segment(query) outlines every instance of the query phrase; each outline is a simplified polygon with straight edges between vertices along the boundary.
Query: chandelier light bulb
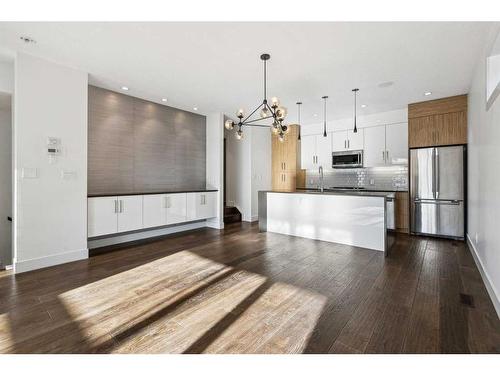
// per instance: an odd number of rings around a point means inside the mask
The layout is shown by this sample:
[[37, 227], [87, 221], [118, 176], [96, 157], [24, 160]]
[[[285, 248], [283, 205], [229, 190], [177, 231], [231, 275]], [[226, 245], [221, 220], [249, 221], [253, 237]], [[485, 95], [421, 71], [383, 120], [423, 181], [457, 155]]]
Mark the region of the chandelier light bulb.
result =
[[270, 116], [270, 113], [267, 107], [265, 105], [260, 112], [260, 114], [261, 118], [265, 118]]
[[285, 107], [278, 107], [276, 111], [276, 115], [279, 120], [283, 120], [286, 117], [287, 113], [287, 108]]
[[229, 120], [226, 120], [225, 124], [225, 128], [229, 130], [232, 130], [234, 127], [234, 122], [232, 120], [228, 119]]
[[278, 135], [278, 130], [279, 130], [277, 126], [273, 126], [272, 129], [272, 133], [276, 135], [277, 133]]
[[279, 140], [280, 142], [284, 142], [284, 135], [285, 134], [281, 133], [279, 135]]
[[271, 103], [273, 107], [278, 107], [280, 103], [278, 98], [276, 97], [272, 97], [271, 99]]
[[237, 117], [239, 118], [243, 118], [244, 116], [244, 111], [243, 109], [239, 109], [236, 114]]
[[235, 136], [237, 140], [241, 140], [243, 137], [243, 133], [241, 129], [241, 127], [235, 134]]

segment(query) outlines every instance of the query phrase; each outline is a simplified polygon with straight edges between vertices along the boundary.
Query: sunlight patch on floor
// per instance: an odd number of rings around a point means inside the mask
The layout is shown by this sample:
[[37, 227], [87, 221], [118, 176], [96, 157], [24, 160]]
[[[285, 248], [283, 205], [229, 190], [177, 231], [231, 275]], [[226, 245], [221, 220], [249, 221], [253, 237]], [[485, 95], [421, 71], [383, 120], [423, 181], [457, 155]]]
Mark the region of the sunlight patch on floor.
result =
[[[147, 353], [218, 352], [300, 352], [305, 346], [327, 299], [316, 293], [283, 283], [271, 283], [263, 276], [242, 270], [238, 270], [187, 251], [182, 251], [81, 287], [63, 293], [58, 297], [66, 312], [83, 331], [82, 335], [90, 343], [101, 343], [103, 350], [124, 353]], [[57, 310], [51, 313], [57, 318]], [[110, 340], [102, 340], [109, 336]]]

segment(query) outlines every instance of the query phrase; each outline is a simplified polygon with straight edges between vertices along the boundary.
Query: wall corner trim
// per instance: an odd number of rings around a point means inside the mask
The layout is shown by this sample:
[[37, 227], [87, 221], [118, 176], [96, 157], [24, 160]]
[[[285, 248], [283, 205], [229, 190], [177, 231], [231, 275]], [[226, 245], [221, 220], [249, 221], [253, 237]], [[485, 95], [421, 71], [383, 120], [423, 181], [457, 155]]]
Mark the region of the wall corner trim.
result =
[[466, 237], [467, 239], [467, 243], [477, 267], [480, 273], [482, 279], [485, 285], [491, 300], [497, 313], [497, 315], [500, 319], [500, 295], [491, 281], [490, 277], [487, 271], [483, 266], [483, 264], [476, 248], [470, 238], [468, 233]]
[[75, 261], [85, 259], [87, 259], [89, 253], [87, 248], [78, 250], [61, 253], [44, 257], [20, 261], [14, 260], [14, 271], [16, 274], [52, 266]]

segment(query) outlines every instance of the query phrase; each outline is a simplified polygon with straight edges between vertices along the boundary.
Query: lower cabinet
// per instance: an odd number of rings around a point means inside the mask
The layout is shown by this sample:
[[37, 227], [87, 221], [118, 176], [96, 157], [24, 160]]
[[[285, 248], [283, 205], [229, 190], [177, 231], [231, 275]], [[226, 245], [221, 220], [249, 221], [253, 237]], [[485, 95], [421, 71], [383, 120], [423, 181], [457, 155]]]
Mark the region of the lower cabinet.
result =
[[97, 197], [88, 199], [88, 237], [93, 237], [122, 232], [135, 230], [143, 228], [142, 207], [142, 195], [130, 196]]
[[121, 196], [117, 197], [119, 207], [118, 211], [117, 232], [124, 232], [136, 230], [143, 228], [143, 219], [142, 215], [143, 209], [143, 198], [140, 194], [136, 196]]
[[204, 219], [213, 217], [217, 216], [216, 209], [216, 192], [198, 192], [196, 193], [187, 193], [187, 217], [188, 221]]
[[198, 192], [196, 193], [182, 193], [160, 194], [125, 196], [101, 197], [93, 197], [88, 199], [88, 237], [94, 237], [136, 230], [205, 219], [217, 216], [217, 207], [216, 202], [217, 192]]
[[116, 196], [111, 197], [97, 197], [88, 199], [88, 237], [100, 236], [110, 234], [117, 233], [118, 229], [118, 201]]

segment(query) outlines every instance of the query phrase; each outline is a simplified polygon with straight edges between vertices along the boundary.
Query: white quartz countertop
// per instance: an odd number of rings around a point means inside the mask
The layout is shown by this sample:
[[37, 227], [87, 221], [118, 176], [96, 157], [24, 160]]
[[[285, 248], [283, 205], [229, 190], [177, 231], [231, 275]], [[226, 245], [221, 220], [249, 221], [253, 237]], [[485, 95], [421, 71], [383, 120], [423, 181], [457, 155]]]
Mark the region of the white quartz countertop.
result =
[[337, 195], [360, 196], [378, 197], [387, 198], [394, 198], [396, 193], [392, 192], [388, 192], [366, 191], [358, 191], [360, 190], [353, 191], [347, 190], [349, 191], [341, 190], [328, 190], [326, 189], [322, 192], [318, 190], [314, 189], [306, 189], [302, 190], [298, 190], [293, 192], [273, 191], [264, 191], [267, 193], [275, 193], [298, 194], [303, 194], [326, 195]]

